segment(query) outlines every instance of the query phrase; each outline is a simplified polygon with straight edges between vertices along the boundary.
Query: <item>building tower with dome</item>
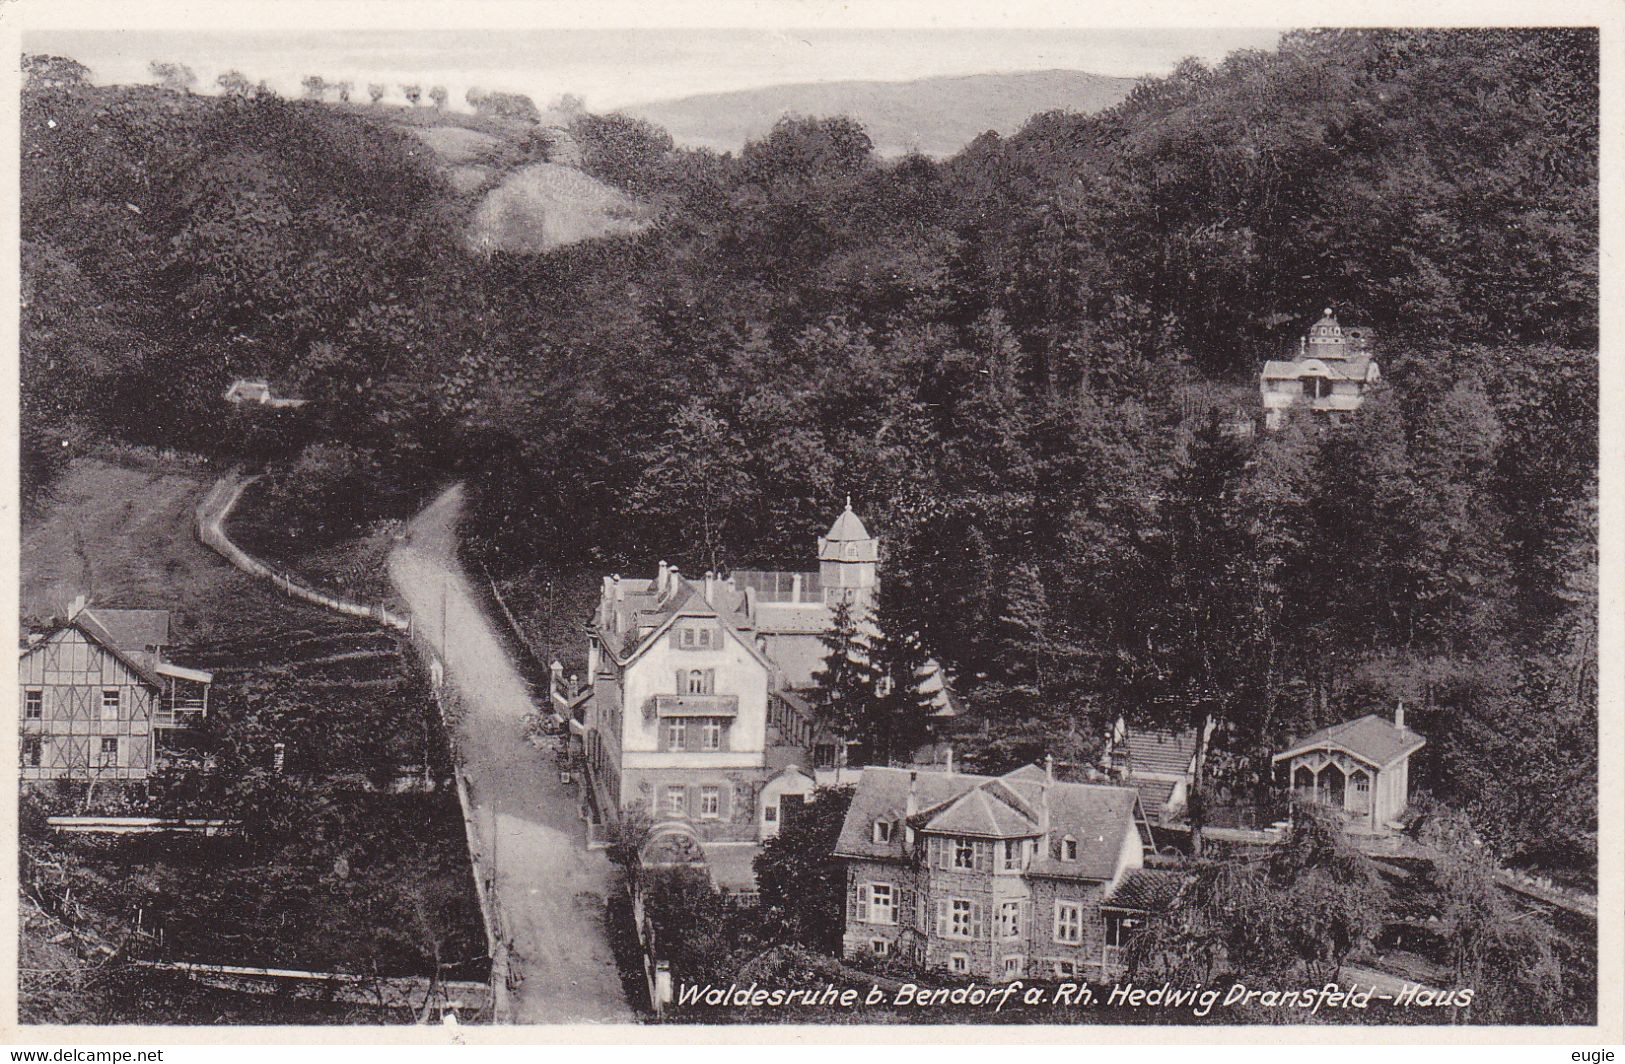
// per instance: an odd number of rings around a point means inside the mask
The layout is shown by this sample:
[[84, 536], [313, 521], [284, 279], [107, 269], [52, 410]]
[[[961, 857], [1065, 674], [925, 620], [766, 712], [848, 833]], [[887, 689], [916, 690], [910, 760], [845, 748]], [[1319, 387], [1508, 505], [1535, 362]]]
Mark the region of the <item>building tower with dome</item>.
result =
[[1380, 370], [1371, 353], [1374, 338], [1369, 328], [1341, 326], [1330, 307], [1299, 341], [1297, 356], [1290, 360], [1267, 360], [1261, 373], [1260, 386], [1266, 429], [1279, 430], [1296, 411], [1307, 411], [1319, 424], [1335, 424], [1361, 407], [1368, 392], [1381, 380]]
[[[573, 705], [572, 731], [580, 738], [593, 806], [608, 821], [637, 806], [646, 810], [659, 834], [691, 856], [702, 855], [718, 886], [748, 894], [755, 880], [739, 848], [775, 834], [787, 811], [806, 799], [815, 785], [853, 778], [844, 738], [821, 729], [814, 708], [815, 679], [827, 650], [823, 641], [842, 602], [865, 627], [880, 584], [881, 540], [871, 535], [848, 498], [845, 507], [816, 545], [816, 571], [741, 570], [688, 576], [662, 560], [651, 579], [604, 577], [598, 606], [588, 625], [588, 694]], [[945, 718], [955, 713], [955, 699], [941, 668], [931, 662], [920, 683]], [[916, 762], [936, 757], [935, 746], [914, 753]]]

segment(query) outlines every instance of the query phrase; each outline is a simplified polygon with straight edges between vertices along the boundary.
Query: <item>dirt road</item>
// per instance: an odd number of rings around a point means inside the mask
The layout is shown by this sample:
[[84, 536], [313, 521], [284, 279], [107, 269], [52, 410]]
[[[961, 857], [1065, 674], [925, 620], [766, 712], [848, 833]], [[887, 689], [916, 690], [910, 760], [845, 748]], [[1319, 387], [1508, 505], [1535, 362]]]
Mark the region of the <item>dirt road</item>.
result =
[[633, 1022], [605, 934], [604, 917], [609, 865], [602, 852], [587, 852], [573, 790], [560, 785], [553, 761], [523, 742], [521, 718], [533, 709], [525, 685], [456, 561], [454, 528], [463, 499], [461, 487], [449, 490], [412, 522], [407, 539], [391, 554], [389, 575], [412, 611], [415, 638], [445, 661], [448, 683], [458, 691], [463, 706], [458, 739], [463, 769], [469, 780], [482, 857], [496, 864], [496, 894], [522, 981], [512, 998], [512, 1020], [518, 1023]]

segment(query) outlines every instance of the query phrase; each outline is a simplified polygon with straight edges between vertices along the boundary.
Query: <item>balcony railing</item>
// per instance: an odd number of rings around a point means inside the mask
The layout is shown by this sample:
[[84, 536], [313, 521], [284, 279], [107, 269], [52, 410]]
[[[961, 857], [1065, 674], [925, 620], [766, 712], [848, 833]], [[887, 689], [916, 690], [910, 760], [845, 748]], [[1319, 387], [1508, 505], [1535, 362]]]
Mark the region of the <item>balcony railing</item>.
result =
[[736, 717], [738, 713], [739, 696], [722, 694], [660, 694], [652, 697], [654, 712], [657, 717]]

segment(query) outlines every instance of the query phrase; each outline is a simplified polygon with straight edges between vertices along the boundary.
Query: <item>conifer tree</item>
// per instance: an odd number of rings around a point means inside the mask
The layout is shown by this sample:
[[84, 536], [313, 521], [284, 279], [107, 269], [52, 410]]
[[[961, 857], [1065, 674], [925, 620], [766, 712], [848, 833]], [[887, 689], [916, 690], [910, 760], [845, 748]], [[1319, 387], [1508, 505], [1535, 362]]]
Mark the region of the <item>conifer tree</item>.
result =
[[848, 602], [842, 601], [834, 607], [831, 627], [819, 637], [826, 650], [822, 667], [813, 677], [816, 687], [814, 698], [817, 739], [833, 739], [837, 741], [861, 741], [874, 711], [875, 679], [868, 642]]
[[877, 685], [870, 748], [877, 757], [888, 761], [907, 758], [928, 736], [930, 715], [938, 709], [931, 694], [922, 688], [935, 666], [905, 594], [900, 594], [895, 584], [887, 583], [878, 594], [873, 613], [874, 638], [873, 671]]

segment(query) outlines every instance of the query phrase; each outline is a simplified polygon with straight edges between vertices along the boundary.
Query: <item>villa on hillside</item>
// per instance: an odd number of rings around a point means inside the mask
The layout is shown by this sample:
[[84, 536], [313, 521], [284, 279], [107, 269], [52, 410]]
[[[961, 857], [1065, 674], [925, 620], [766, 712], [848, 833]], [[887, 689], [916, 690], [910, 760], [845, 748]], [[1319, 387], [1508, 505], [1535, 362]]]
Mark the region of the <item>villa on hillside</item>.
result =
[[[777, 832], [785, 817], [822, 782], [833, 782], [846, 767], [846, 745], [841, 737], [823, 733], [814, 716], [812, 687], [826, 650], [820, 638], [832, 625], [835, 605], [845, 602], [863, 625], [879, 584], [880, 548], [849, 503], [817, 545], [818, 570], [809, 572], [738, 571], [726, 578], [710, 572], [694, 579], [661, 561], [652, 580], [607, 576], [589, 628], [587, 687], [574, 700], [590, 792], [602, 818], [611, 819], [639, 806], [655, 821], [647, 861], [704, 859], [718, 885], [744, 894], [755, 890], [749, 859], [757, 843]], [[939, 669], [921, 680], [943, 717], [954, 713], [954, 698]]]
[[170, 642], [170, 618], [168, 610], [89, 608], [82, 597], [76, 600], [65, 619], [47, 632], [32, 637], [19, 651], [20, 775], [23, 780], [66, 779], [71, 780], [144, 779], [157, 767], [157, 733], [184, 725], [206, 715], [212, 674], [165, 661], [164, 651]]
[[1342, 327], [1329, 307], [1301, 340], [1295, 359], [1266, 361], [1259, 377], [1266, 428], [1273, 431], [1283, 426], [1294, 411], [1306, 410], [1325, 423], [1336, 424], [1342, 417], [1359, 409], [1368, 393], [1381, 379], [1380, 370], [1371, 353], [1375, 335], [1364, 327]]
[[1122, 972], [1123, 950], [1150, 913], [1164, 907], [1180, 885], [1180, 873], [1144, 866], [1155, 842], [1136, 788], [1057, 782], [1051, 769], [1030, 765], [1000, 777], [874, 767], [863, 770], [833, 854], [846, 865], [845, 957], [900, 957], [922, 968], [954, 976], [994, 980], [1110, 978]]

